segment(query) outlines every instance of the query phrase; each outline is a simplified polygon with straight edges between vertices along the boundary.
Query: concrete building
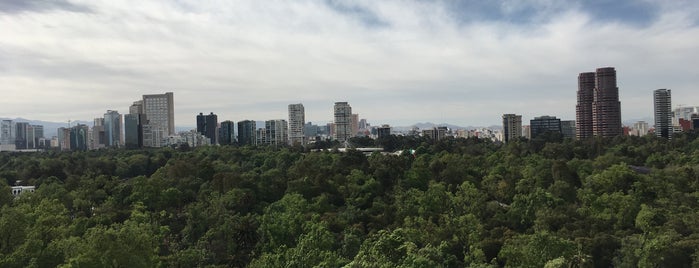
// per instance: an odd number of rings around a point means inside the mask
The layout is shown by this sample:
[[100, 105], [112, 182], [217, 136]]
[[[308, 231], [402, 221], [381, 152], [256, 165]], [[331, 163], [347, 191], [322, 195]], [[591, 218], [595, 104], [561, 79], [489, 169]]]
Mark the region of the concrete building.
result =
[[561, 120], [553, 116], [539, 116], [541, 117], [536, 117], [530, 121], [530, 125], [531, 137], [532, 139], [536, 137], [545, 133], [555, 133], [562, 134], [561, 124]]
[[594, 101], [595, 77], [596, 73], [594, 72], [579, 73], [578, 80], [577, 102], [576, 109], [576, 137], [579, 139], [585, 139], [593, 136], [593, 115], [592, 104]]
[[654, 109], [655, 133], [657, 137], [662, 137], [668, 139], [672, 138], [673, 128], [672, 120], [671, 95], [671, 90], [665, 89], [658, 89], [654, 91]]
[[594, 102], [592, 103], [593, 119], [593, 135], [604, 137], [622, 136], [621, 111], [619, 97], [619, 91], [617, 85], [616, 71], [613, 67], [597, 68], [595, 75], [595, 79]]
[[633, 125], [633, 129], [630, 134], [630, 135], [639, 136], [644, 136], [648, 134], [649, 130], [649, 125], [647, 122], [643, 121], [638, 121]]
[[577, 135], [576, 134], [577, 130], [576, 129], [576, 121], [574, 120], [562, 120], [561, 123], [561, 128], [562, 134], [564, 138], [576, 139]]
[[522, 116], [514, 114], [505, 114], [502, 116], [503, 122], [503, 133], [504, 131], [503, 140], [504, 142], [508, 142], [516, 140], [521, 136], [522, 130]]
[[2, 120], [0, 123], [0, 144], [4, 145], [8, 145], [10, 144], [15, 145], [15, 142], [13, 126], [13, 121], [11, 120]]
[[385, 124], [377, 128], [377, 138], [381, 139], [382, 138], [390, 137], [391, 133], [391, 128], [389, 125]]
[[257, 140], [256, 135], [257, 128], [256, 127], [256, 122], [252, 120], [245, 120], [237, 122], [238, 130], [238, 142], [241, 146], [246, 145], [255, 145]]
[[447, 136], [448, 128], [444, 126], [440, 127], [435, 127], [430, 129], [426, 129], [422, 130], [422, 136], [427, 137], [433, 140], [440, 140], [446, 137]]
[[276, 120], [269, 120], [265, 121], [265, 128], [258, 132], [258, 144], [275, 145], [280, 145], [287, 144], [289, 139], [288, 136], [288, 125], [287, 121], [282, 119]]
[[90, 132], [88, 133], [89, 139], [88, 143], [91, 150], [105, 148], [107, 145], [107, 136], [105, 130], [105, 118], [95, 118], [93, 122], [93, 126]]
[[104, 144], [107, 147], [117, 148], [122, 147], [122, 115], [118, 111], [112, 110], [108, 110], [104, 115], [104, 130], [105, 140]]
[[353, 137], [352, 132], [352, 127], [351, 123], [352, 119], [352, 110], [350, 105], [346, 102], [336, 102], [334, 106], [334, 128], [333, 135], [334, 139], [342, 143]]
[[12, 194], [15, 198], [25, 193], [31, 192], [35, 192], [35, 186], [12, 186]]
[[71, 150], [71, 146], [70, 148], [71, 142], [70, 135], [71, 129], [69, 128], [65, 128], [61, 127], [57, 129], [57, 139], [58, 147], [62, 150], [64, 151]]
[[209, 115], [205, 115], [202, 113], [199, 114], [196, 119], [197, 123], [197, 132], [202, 134], [204, 136], [209, 138], [211, 144], [218, 144], [218, 121], [217, 116], [212, 111]]
[[289, 122], [288, 130], [289, 144], [291, 145], [298, 144], [302, 145], [306, 144], [305, 131], [305, 110], [303, 104], [299, 103], [300, 104], [288, 104], [288, 124]]
[[359, 131], [359, 115], [357, 114], [352, 114], [351, 117], [350, 125], [351, 131], [350, 137], [354, 137], [358, 135]]
[[219, 144], [224, 145], [230, 145], [234, 144], [235, 140], [235, 124], [233, 121], [227, 120], [222, 122], [221, 122], [219, 130]]
[[[147, 120], [147, 126], [143, 128], [144, 132], [144, 146], [149, 147], [160, 147], [164, 146], [163, 141], [166, 141], [168, 136], [175, 136], [174, 106], [174, 95], [171, 91], [163, 94], [159, 94], [143, 95], [143, 99], [142, 108]], [[138, 106], [135, 102], [134, 105]]]

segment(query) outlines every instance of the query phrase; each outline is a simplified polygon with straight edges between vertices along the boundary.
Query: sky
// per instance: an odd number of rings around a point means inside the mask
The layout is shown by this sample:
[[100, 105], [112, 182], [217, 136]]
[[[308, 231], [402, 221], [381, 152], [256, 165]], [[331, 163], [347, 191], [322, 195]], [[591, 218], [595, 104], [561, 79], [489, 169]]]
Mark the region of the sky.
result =
[[50, 121], [85, 120], [103, 116], [107, 109], [128, 113], [128, 106], [143, 95], [174, 92], [176, 125], [194, 127], [197, 113], [216, 113], [220, 121], [287, 119], [287, 104], [304, 103], [307, 121], [322, 123], [333, 121], [333, 102], [348, 101], [354, 111], [374, 125], [386, 124], [405, 126], [420, 122], [449, 123], [464, 126], [502, 125], [502, 113], [522, 114], [524, 122], [543, 114], [574, 121], [578, 74], [609, 66], [616, 67], [623, 121], [653, 118], [652, 91], [659, 88], [672, 89], [673, 107], [699, 104], [699, 1], [607, 0], [493, 0], [346, 1], [326, 0], [266, 1], [192, 0], [1, 0], [0, 5], [0, 117], [21, 118]]

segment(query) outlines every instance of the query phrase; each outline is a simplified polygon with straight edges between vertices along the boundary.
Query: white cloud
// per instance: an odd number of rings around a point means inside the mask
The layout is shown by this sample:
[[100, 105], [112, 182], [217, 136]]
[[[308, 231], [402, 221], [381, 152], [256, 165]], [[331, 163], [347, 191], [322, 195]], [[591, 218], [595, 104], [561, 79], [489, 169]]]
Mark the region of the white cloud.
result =
[[[4, 95], [1, 116], [19, 116], [46, 120], [85, 119], [101, 116], [107, 108], [126, 112], [129, 105], [143, 94], [174, 91], [178, 125], [193, 125], [196, 114], [214, 112], [223, 120], [286, 118], [287, 103], [305, 102], [308, 121], [331, 121], [333, 101], [349, 101], [354, 111], [373, 123], [407, 124], [419, 121], [447, 122], [465, 125], [498, 124], [503, 113], [517, 113], [530, 117], [548, 114], [573, 120], [577, 73], [613, 65], [617, 68], [624, 119], [652, 116], [651, 91], [659, 87], [672, 88], [675, 99], [699, 105], [699, 98], [694, 93], [699, 75], [693, 65], [698, 61], [699, 33], [690, 8], [663, 6], [661, 15], [647, 27], [628, 25], [618, 21], [602, 22], [577, 7], [565, 9], [550, 1], [535, 1], [534, 7], [542, 8], [533, 23], [518, 23], [500, 20], [459, 21], [443, 2], [363, 1], [350, 2], [352, 11], [337, 10], [323, 1], [121, 1], [94, 0], [72, 3], [78, 6], [87, 6], [91, 12], [52, 11], [0, 16], [0, 36], [10, 36], [0, 40], [0, 89]], [[528, 8], [515, 1], [503, 1], [504, 15]]]

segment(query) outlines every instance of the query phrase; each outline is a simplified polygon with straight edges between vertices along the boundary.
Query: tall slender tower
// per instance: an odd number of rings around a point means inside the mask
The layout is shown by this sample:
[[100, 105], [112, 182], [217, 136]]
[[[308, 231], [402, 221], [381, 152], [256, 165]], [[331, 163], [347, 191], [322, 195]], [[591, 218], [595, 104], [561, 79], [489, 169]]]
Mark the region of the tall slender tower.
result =
[[289, 144], [293, 145], [296, 144], [304, 145], [305, 143], [304, 126], [305, 128], [305, 112], [303, 104], [299, 103], [300, 104], [288, 104], [288, 114], [289, 118], [288, 125], [289, 123], [288, 132]]
[[149, 147], [162, 147], [162, 139], [175, 134], [174, 109], [174, 97], [172, 92], [168, 92], [164, 94], [159, 94], [143, 95], [143, 101], [142, 106], [143, 112], [146, 116], [147, 123], [144, 127], [144, 146]]
[[340, 142], [344, 142], [348, 140], [351, 136], [351, 114], [352, 116], [351, 106], [346, 102], [336, 102], [334, 106], [334, 123], [335, 129], [334, 133], [334, 138]]
[[104, 115], [104, 124], [105, 142], [105, 146], [110, 147], [121, 147], [121, 142], [122, 136], [121, 132], [122, 126], [122, 115], [117, 112], [119, 111], [108, 110]]
[[672, 138], [672, 134], [673, 130], [672, 121], [671, 96], [671, 90], [665, 89], [658, 89], [654, 91], [654, 106], [655, 128], [655, 132], [657, 137], [661, 137], [669, 139]]
[[508, 142], [513, 141], [520, 137], [522, 132], [522, 116], [514, 114], [505, 114], [501, 117], [503, 118], [504, 142]]
[[604, 137], [612, 137], [622, 135], [621, 112], [616, 76], [616, 70], [612, 67], [605, 67], [596, 69], [595, 79], [594, 98], [592, 105], [593, 135]]
[[593, 136], [593, 115], [592, 104], [594, 100], [595, 76], [594, 72], [579, 73], [578, 80], [577, 102], [576, 109], [576, 139], [585, 139]]
[[197, 116], [197, 132], [210, 139], [210, 144], [214, 145], [218, 143], [218, 124], [217, 115], [212, 112], [208, 115], [201, 113]]

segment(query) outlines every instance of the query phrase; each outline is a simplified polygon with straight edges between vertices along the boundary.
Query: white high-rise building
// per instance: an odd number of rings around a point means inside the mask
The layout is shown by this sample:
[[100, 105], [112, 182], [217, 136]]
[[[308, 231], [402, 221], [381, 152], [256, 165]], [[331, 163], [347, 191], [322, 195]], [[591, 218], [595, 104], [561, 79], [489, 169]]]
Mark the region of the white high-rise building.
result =
[[340, 142], [344, 142], [354, 135], [352, 135], [352, 128], [351, 124], [352, 112], [351, 106], [346, 102], [336, 102], [334, 106], [334, 130], [333, 134], [334, 138]]
[[288, 123], [289, 125], [288, 130], [289, 144], [292, 145], [296, 144], [305, 145], [305, 134], [304, 130], [305, 126], [305, 112], [303, 104], [299, 103], [300, 104], [288, 104], [288, 113], [289, 119]]
[[288, 123], [282, 119], [276, 120], [269, 120], [265, 121], [265, 137], [262, 143], [273, 145], [278, 145], [285, 144], [289, 140], [288, 135]]
[[673, 131], [672, 116], [673, 115], [671, 105], [671, 90], [665, 89], [658, 89], [654, 91], [654, 98], [655, 132], [657, 137], [661, 137], [671, 139]]
[[172, 92], [168, 92], [164, 94], [143, 95], [142, 109], [148, 123], [144, 125], [143, 130], [144, 146], [149, 147], [161, 147], [164, 145], [163, 140], [170, 136], [175, 136], [174, 107], [174, 97]]
[[0, 144], [4, 145], [15, 144], [14, 140], [13, 124], [12, 120], [2, 120], [0, 123]]

